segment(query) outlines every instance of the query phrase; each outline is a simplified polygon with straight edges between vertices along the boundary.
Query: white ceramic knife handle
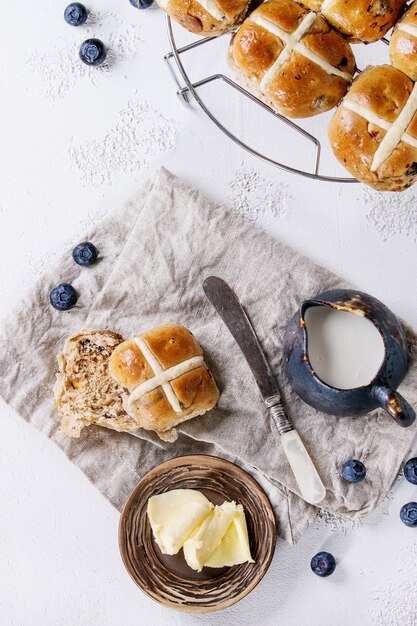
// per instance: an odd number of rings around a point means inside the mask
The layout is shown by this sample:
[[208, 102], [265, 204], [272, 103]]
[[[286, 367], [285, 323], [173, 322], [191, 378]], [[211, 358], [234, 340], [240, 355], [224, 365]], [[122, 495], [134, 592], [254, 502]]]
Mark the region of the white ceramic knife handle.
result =
[[281, 443], [298, 485], [303, 499], [312, 504], [317, 504], [323, 500], [326, 494], [326, 490], [310, 457], [297, 431], [291, 430], [281, 435]]

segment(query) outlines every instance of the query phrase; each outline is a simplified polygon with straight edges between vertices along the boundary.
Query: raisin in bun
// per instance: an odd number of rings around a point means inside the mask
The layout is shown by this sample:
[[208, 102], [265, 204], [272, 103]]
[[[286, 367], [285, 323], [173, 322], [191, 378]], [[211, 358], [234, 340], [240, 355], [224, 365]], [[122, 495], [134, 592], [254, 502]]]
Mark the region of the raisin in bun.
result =
[[417, 1], [414, 1], [404, 15], [399, 21], [392, 34], [389, 47], [390, 58], [392, 65], [409, 76], [413, 81], [417, 81]]
[[417, 86], [403, 73], [392, 66], [385, 65], [376, 67], [369, 67], [357, 77], [335, 113], [329, 127], [329, 138], [334, 153], [338, 159], [355, 178], [379, 190], [401, 191], [412, 185], [417, 179]]
[[231, 30], [241, 22], [248, 10], [250, 0], [157, 0], [159, 5], [167, 14], [184, 27], [191, 32], [207, 36], [216, 36], [222, 34]]
[[382, 38], [395, 24], [402, 12], [406, 4], [406, 0], [299, 0], [303, 5], [314, 11], [320, 12], [333, 27], [353, 41], [361, 41], [367, 43], [372, 43]]
[[114, 351], [110, 359], [110, 372], [116, 382], [125, 388], [124, 405], [125, 409], [142, 428], [155, 431], [162, 440], [175, 441], [177, 434], [174, 427], [184, 421], [205, 413], [216, 405], [219, 395], [217, 386], [205, 363], [202, 351], [191, 332], [182, 326], [175, 324], [169, 324], [152, 329], [120, 344]]
[[335, 107], [345, 93], [351, 81], [355, 68], [355, 60], [349, 44], [319, 16], [290, 0], [267, 0], [254, 11], [244, 22], [232, 39], [229, 49], [229, 61], [238, 79], [246, 88], [279, 113], [292, 118], [310, 117]]
[[138, 429], [137, 422], [124, 411], [122, 404], [123, 387], [110, 376], [108, 368], [109, 358], [115, 348], [123, 341], [123, 337], [111, 331], [105, 330], [79, 331], [64, 343], [63, 351], [58, 355], [58, 370], [54, 391], [56, 407], [61, 417], [60, 429], [70, 437], [79, 437], [83, 428], [94, 424], [118, 431], [130, 432]]

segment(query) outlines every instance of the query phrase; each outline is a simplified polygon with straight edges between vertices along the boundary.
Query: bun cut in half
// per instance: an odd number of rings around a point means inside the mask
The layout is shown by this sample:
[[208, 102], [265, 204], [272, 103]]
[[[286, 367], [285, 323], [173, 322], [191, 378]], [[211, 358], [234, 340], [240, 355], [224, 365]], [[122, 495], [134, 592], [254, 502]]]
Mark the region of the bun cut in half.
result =
[[88, 426], [95, 425], [122, 432], [131, 432], [138, 429], [137, 422], [124, 411], [122, 403], [123, 387], [110, 376], [108, 366], [110, 357], [114, 350], [123, 340], [122, 336], [110, 330], [88, 330], [78, 332], [66, 340], [62, 351], [58, 356], [58, 369], [54, 391], [55, 403], [61, 418], [60, 430], [70, 437], [78, 438], [83, 428]]
[[402, 191], [417, 181], [417, 86], [402, 72], [392, 66], [384, 65], [376, 67], [369, 67], [357, 77], [334, 115], [329, 127], [329, 138], [334, 153], [342, 165], [358, 180], [379, 190]]
[[336, 106], [347, 90], [355, 70], [355, 59], [349, 44], [319, 16], [290, 0], [267, 0], [256, 9], [244, 22], [232, 39], [229, 49], [229, 61], [240, 83], [260, 99], [277, 112], [291, 118], [306, 118], [327, 111]]

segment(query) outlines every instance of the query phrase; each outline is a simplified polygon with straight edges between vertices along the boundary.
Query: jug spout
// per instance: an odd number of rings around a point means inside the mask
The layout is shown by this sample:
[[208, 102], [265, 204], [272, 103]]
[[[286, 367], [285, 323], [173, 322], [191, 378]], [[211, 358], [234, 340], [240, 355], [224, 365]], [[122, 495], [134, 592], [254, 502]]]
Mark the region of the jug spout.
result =
[[384, 408], [390, 416], [394, 419], [397, 424], [403, 427], [409, 427], [415, 420], [416, 415], [414, 410], [410, 405], [398, 392], [391, 389], [385, 385], [374, 385], [371, 392], [382, 408]]

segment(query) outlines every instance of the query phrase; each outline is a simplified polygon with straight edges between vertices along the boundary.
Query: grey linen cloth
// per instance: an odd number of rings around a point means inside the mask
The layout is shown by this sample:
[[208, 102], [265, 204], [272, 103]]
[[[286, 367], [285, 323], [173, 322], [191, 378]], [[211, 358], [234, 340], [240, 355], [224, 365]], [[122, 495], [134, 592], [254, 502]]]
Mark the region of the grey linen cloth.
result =
[[[212, 205], [207, 199], [162, 168], [129, 202], [86, 235], [99, 249], [100, 261], [92, 268], [79, 268], [68, 250], [56, 268], [39, 280], [30, 296], [6, 322], [0, 333], [0, 393], [15, 411], [54, 441], [116, 508], [120, 509], [137, 482], [152, 467], [172, 457], [193, 453], [218, 455], [235, 462], [253, 474], [267, 492], [276, 512], [279, 536], [295, 544], [318, 510], [302, 500], [281, 448], [278, 433], [265, 414], [259, 392], [240, 350], [204, 295], [202, 285], [204, 278], [213, 274], [226, 279], [243, 302], [281, 386], [285, 404], [318, 469], [328, 492], [321, 506], [327, 511], [355, 518], [369, 513], [387, 495], [417, 429], [401, 429], [381, 410], [359, 418], [337, 418], [319, 413], [304, 403], [291, 391], [281, 367], [281, 347], [286, 325], [302, 300], [323, 290], [347, 286], [344, 281], [265, 234], [239, 216]], [[138, 437], [97, 427], [86, 428], [79, 439], [70, 439], [60, 432], [52, 397], [57, 355], [67, 337], [81, 329], [110, 328], [127, 336], [167, 322], [177, 322], [191, 329], [205, 352], [206, 358], [222, 392], [217, 409], [183, 424], [177, 443], [165, 443], [152, 433], [140, 429]], [[67, 312], [58, 312], [49, 305], [49, 291], [60, 281], [72, 282], [79, 294], [78, 306]], [[353, 486], [340, 478], [340, 468], [345, 459], [359, 458], [367, 465], [367, 480]], [[400, 390], [410, 403], [417, 407], [416, 336], [408, 330], [412, 351], [411, 368]]]

